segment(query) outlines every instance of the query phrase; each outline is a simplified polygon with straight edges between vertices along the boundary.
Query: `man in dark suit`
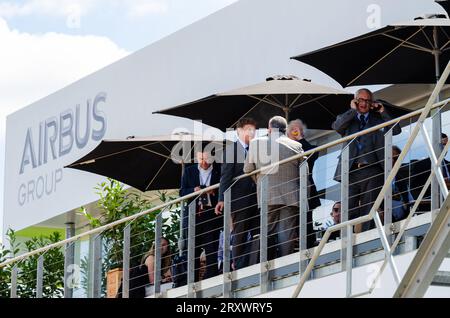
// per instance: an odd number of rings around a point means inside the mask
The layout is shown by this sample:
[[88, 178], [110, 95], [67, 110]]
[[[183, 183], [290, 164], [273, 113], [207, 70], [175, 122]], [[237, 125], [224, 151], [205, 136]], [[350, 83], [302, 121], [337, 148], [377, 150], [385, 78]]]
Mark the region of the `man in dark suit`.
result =
[[[391, 128], [389, 127], [361, 136], [350, 143], [349, 148], [350, 158], [349, 191], [349, 218], [351, 219], [368, 214], [382, 187], [384, 182], [383, 174], [384, 170], [384, 134]], [[338, 116], [332, 127], [336, 131], [342, 136], [348, 136], [366, 129], [383, 123], [392, 120], [381, 103], [377, 103], [373, 101], [373, 95], [371, 91], [367, 89], [361, 89], [356, 92], [355, 97], [351, 102], [350, 110]], [[341, 160], [340, 158], [335, 175], [335, 180], [340, 182], [341, 168]], [[361, 226], [363, 231], [367, 230], [373, 227], [373, 222], [367, 222]], [[396, 135], [401, 133], [401, 128], [397, 124], [394, 129], [393, 134]], [[361, 228], [355, 227], [355, 231], [359, 232]]]
[[256, 186], [252, 178], [250, 177], [243, 178], [236, 182], [233, 179], [244, 174], [243, 169], [246, 156], [248, 152], [250, 141], [255, 137], [256, 129], [256, 123], [253, 119], [247, 118], [242, 118], [237, 125], [237, 131], [238, 139], [236, 142], [227, 144], [224, 155], [224, 161], [222, 165], [219, 194], [219, 201], [215, 210], [218, 215], [223, 214], [224, 204], [224, 195], [231, 185], [231, 221], [233, 230], [234, 240], [232, 248], [233, 261], [236, 269], [240, 269], [249, 265], [250, 243], [248, 239], [249, 232], [251, 237], [256, 234], [259, 226], [259, 221], [257, 205]]
[[[410, 164], [411, 175], [410, 180], [410, 187], [412, 196], [417, 199], [431, 172], [431, 162], [430, 158], [426, 158], [419, 160], [412, 160]], [[450, 161], [444, 159], [441, 164], [441, 168], [443, 176], [448, 188], [450, 188]], [[418, 211], [428, 211], [431, 209], [430, 204], [425, 202], [431, 198], [431, 187], [428, 187], [424, 197], [425, 200], [419, 206]], [[445, 133], [441, 133], [441, 149], [443, 149], [448, 142], [448, 137]]]
[[[200, 258], [203, 249], [206, 255], [206, 271], [203, 278], [206, 279], [218, 275], [217, 253], [219, 242], [220, 231], [223, 226], [223, 218], [216, 215], [214, 209], [218, 201], [218, 190], [213, 190], [197, 198], [196, 211], [195, 246], [196, 280], [199, 280]], [[216, 184], [220, 183], [220, 167], [211, 162], [212, 155], [207, 152], [197, 151], [196, 156], [198, 164], [192, 165], [186, 168], [182, 177], [180, 196], [184, 196]]]

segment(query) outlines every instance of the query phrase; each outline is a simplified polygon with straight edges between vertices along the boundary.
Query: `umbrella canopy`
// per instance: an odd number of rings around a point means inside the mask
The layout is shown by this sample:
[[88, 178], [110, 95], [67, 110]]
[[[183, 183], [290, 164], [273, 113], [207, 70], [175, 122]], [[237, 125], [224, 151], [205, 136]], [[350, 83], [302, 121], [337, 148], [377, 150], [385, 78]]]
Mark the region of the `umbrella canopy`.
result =
[[[196, 148], [206, 141], [201, 137], [188, 134], [178, 134], [173, 135], [145, 138], [132, 138], [125, 140], [104, 140], [92, 151], [87, 155], [66, 167], [94, 173], [114, 179], [129, 185], [144, 192], [152, 190], [173, 189], [179, 188], [184, 163], [189, 163], [193, 162]], [[222, 148], [222, 141], [208, 141], [214, 142], [215, 150], [219, 152]]]
[[435, 16], [434, 18], [422, 19], [417, 19], [413, 22], [390, 25], [364, 35], [308, 53], [292, 58], [313, 66], [332, 77], [344, 87], [361, 85], [384, 84], [427, 84], [436, 83], [450, 58], [450, 20], [441, 16]]
[[435, 0], [435, 2], [442, 6], [447, 13], [448, 16], [450, 12], [450, 1], [446, 0]]
[[302, 80], [292, 76], [269, 77], [266, 82], [218, 94], [176, 107], [156, 112], [155, 113], [189, 118], [195, 120], [201, 120], [205, 124], [224, 130], [235, 127], [239, 119], [246, 117], [250, 117], [256, 120], [259, 128], [266, 128], [270, 118], [277, 115], [283, 116], [288, 119], [302, 119], [310, 129], [331, 129], [331, 125], [337, 115], [348, 109], [352, 95], [344, 90], [332, 88], [315, 84], [307, 80]]

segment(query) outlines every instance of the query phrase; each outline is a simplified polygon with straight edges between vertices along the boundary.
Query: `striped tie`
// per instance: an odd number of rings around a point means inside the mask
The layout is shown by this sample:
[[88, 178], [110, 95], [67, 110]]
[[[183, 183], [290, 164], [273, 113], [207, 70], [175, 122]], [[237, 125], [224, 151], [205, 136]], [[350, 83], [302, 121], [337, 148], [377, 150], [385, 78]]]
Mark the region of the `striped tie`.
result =
[[366, 124], [367, 124], [366, 119], [364, 115], [360, 115], [360, 125], [359, 130], [363, 130], [365, 128]]

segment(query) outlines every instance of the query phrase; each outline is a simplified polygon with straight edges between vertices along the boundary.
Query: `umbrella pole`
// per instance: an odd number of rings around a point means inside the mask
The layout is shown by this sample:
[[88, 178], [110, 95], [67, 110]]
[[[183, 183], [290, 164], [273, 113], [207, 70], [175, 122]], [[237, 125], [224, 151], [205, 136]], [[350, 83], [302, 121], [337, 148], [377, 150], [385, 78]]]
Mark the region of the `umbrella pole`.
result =
[[[440, 65], [440, 56], [441, 52], [439, 48], [438, 33], [438, 31], [436, 25], [433, 29], [433, 34], [434, 48], [433, 52], [435, 63], [435, 69], [436, 83], [438, 83], [441, 76]], [[441, 94], [439, 92], [436, 102], [439, 102], [441, 98]]]
[[290, 109], [289, 100], [289, 96], [287, 93], [285, 96], [285, 108], [284, 106], [285, 118], [288, 123], [289, 123], [290, 118], [289, 117]]

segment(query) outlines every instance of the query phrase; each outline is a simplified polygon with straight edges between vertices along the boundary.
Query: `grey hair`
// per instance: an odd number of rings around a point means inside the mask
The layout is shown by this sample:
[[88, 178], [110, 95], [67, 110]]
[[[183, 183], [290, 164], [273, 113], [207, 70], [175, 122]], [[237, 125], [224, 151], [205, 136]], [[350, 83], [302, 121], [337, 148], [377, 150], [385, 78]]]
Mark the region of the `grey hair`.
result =
[[365, 92], [369, 94], [372, 100], [373, 98], [373, 92], [366, 88], [360, 88], [362, 89], [358, 89], [355, 93], [354, 98], [357, 99], [359, 97], [360, 93]]
[[280, 132], [285, 133], [286, 131], [287, 126], [287, 122], [285, 118], [280, 116], [276, 116], [272, 118], [271, 118], [269, 122], [269, 128], [276, 129], [278, 129]]
[[298, 126], [303, 128], [303, 133], [305, 133], [306, 127], [301, 119], [297, 119], [295, 120], [290, 121], [287, 128], [287, 132], [289, 133], [293, 128], [293, 127]]

